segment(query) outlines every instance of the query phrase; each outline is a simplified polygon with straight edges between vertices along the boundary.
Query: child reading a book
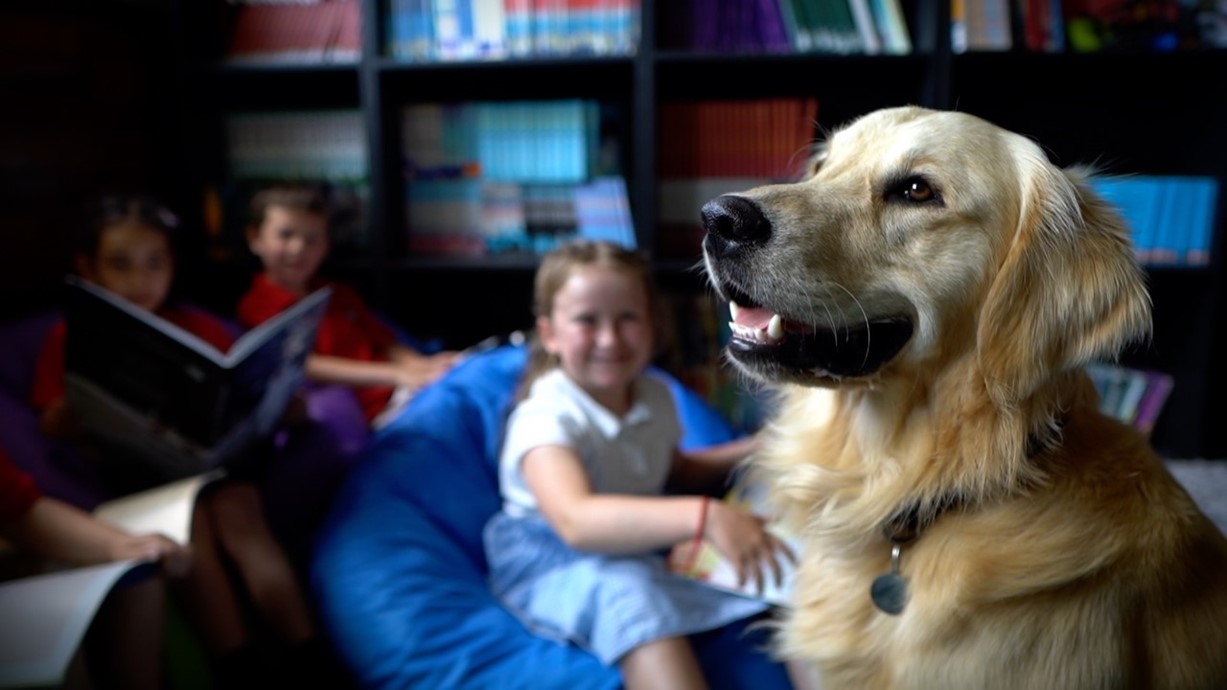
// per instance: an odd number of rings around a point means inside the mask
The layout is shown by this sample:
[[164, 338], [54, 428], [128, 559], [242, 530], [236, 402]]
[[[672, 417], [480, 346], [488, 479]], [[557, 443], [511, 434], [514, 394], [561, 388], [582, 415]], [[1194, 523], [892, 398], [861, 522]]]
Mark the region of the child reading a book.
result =
[[238, 304], [237, 316], [246, 329], [260, 324], [323, 285], [331, 285], [333, 293], [317, 334], [313, 354], [307, 359], [306, 372], [310, 381], [352, 386], [367, 421], [375, 428], [389, 421], [415, 391], [437, 379], [454, 364], [459, 353], [447, 351], [427, 356], [398, 342], [393, 331], [374, 315], [357, 292], [343, 283], [325, 280], [316, 274], [329, 251], [327, 198], [318, 187], [307, 185], [285, 185], [266, 188], [253, 196], [247, 238], [250, 249], [264, 266]]
[[[691, 539], [707, 539], [736, 565], [743, 581], [760, 582], [778, 572], [780, 560], [791, 556], [758, 517], [707, 496], [754, 447], [751, 438], [684, 455], [677, 447], [682, 433], [667, 384], [645, 372], [654, 355], [659, 309], [647, 263], [639, 254], [610, 243], [578, 241], [561, 246], [544, 257], [535, 279], [536, 335], [517, 404], [507, 423], [499, 468], [503, 508], [486, 524], [484, 539], [493, 591], [532, 629], [553, 638], [577, 642], [607, 664], [618, 664], [627, 688], [704, 688], [707, 684], [687, 636], [762, 615], [769, 607], [764, 601], [728, 593], [670, 573], [663, 550]], [[762, 666], [756, 688], [791, 688], [785, 667], [749, 650]]]
[[[246, 597], [293, 655], [314, 663], [318, 641], [314, 619], [287, 554], [266, 523], [260, 493], [253, 481], [241, 472], [209, 485], [198, 497], [193, 512], [191, 541], [195, 565], [178, 586], [188, 618], [192, 621], [227, 687], [255, 681], [259, 654], [256, 631], [250, 627], [242, 602]], [[228, 328], [216, 317], [169, 300], [174, 274], [173, 234], [179, 222], [173, 214], [153, 199], [138, 197], [109, 197], [102, 200], [95, 219], [87, 225], [83, 243], [74, 258], [77, 271], [84, 278], [189, 331], [225, 351], [233, 341]], [[45, 433], [73, 438], [82, 452], [95, 459], [104, 483], [116, 497], [147, 487], [149, 480], [84, 436], [65, 395], [64, 353], [68, 329], [62, 320], [48, 335], [37, 364], [32, 402], [39, 411]]]
[[[133, 535], [98, 519], [73, 506], [42, 494], [30, 476], [16, 467], [4, 450], [0, 448], [0, 537], [18, 551], [8, 551], [0, 546], [0, 581], [28, 574], [26, 556], [69, 565], [88, 565], [130, 559], [151, 559], [159, 561], [163, 573], [169, 578], [181, 578], [191, 566], [190, 550], [159, 534]], [[95, 617], [78, 657], [70, 668], [65, 687], [120, 687], [135, 690], [159, 690], [163, 688], [162, 647], [149, 641], [161, 639], [165, 616], [165, 593], [162, 579], [154, 577], [115, 589]], [[19, 625], [18, 620], [2, 619], [0, 625]], [[36, 572], [46, 565], [39, 563]]]

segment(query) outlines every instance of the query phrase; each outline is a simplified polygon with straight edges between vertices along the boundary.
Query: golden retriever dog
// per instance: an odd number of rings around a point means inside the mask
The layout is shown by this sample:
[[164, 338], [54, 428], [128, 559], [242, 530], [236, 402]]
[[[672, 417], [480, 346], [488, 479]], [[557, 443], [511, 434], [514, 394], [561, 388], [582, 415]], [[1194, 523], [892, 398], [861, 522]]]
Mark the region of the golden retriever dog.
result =
[[805, 179], [722, 196], [703, 206], [705, 270], [718, 295], [731, 302], [733, 336], [725, 353], [736, 369], [779, 394], [754, 467], [768, 483], [772, 504], [803, 542], [792, 605], [779, 624], [779, 654], [815, 664], [827, 689], [1227, 689], [1227, 540], [1194, 504], [1141, 434], [1097, 412], [1097, 394], [1082, 368], [1150, 333], [1150, 299], [1122, 218], [1088, 187], [1088, 169], [1056, 167], [1035, 142], [968, 114], [904, 107], [868, 113], [825, 138]]

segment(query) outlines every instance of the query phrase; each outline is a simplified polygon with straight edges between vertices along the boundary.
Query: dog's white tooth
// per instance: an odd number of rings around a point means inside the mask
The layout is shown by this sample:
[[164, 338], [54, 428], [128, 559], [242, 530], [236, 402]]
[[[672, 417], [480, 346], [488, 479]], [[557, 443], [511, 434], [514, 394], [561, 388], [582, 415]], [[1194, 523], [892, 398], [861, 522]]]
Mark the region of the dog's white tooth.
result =
[[783, 338], [784, 334], [782, 319], [779, 314], [773, 314], [768, 324], [766, 331], [769, 338], [773, 340], [778, 340]]
[[738, 314], [742, 308], [736, 302], [730, 300], [729, 305], [729, 310], [730, 316], [735, 322]]

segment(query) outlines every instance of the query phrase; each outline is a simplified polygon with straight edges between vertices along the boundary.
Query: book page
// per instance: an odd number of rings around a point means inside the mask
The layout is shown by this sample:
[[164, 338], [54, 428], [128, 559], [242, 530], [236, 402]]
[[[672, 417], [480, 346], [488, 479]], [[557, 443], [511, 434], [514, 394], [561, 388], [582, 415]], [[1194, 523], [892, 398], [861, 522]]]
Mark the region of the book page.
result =
[[[778, 559], [781, 570], [781, 578], [777, 581], [774, 576], [774, 572], [768, 564], [763, 565], [764, 582], [761, 591], [756, 590], [751, 583], [738, 584], [736, 572], [728, 560], [712, 545], [705, 541], [700, 545], [698, 553], [691, 553], [687, 545], [675, 550], [670, 559], [670, 568], [680, 575], [697, 579], [717, 588], [754, 598], [762, 599], [777, 605], [787, 605], [796, 571], [796, 562], [781, 554]], [[735, 486], [723, 499], [749, 512], [764, 516], [768, 515], [764, 485], [743, 481]], [[793, 535], [788, 533], [779, 523], [769, 522], [768, 529], [788, 546], [796, 558], [800, 557], [801, 542]]]
[[127, 560], [62, 571], [0, 583], [0, 642], [0, 688], [39, 687], [55, 687], [63, 682], [69, 665], [99, 607], [119, 580], [136, 569], [155, 567], [149, 562]]
[[[111, 563], [69, 569], [0, 583], [0, 688], [56, 686], [63, 682], [70, 662], [99, 608], [113, 588], [126, 576], [141, 577], [153, 575], [153, 561], [125, 560]], [[100, 504], [94, 511], [95, 516], [135, 534], [160, 533], [183, 545], [189, 543], [192, 514], [196, 498], [202, 487], [222, 476], [223, 472], [218, 470], [184, 479]]]
[[223, 476], [223, 470], [215, 470], [102, 503], [94, 511], [95, 516], [134, 534], [160, 533], [183, 545], [189, 543], [192, 514], [197, 494], [206, 484]]

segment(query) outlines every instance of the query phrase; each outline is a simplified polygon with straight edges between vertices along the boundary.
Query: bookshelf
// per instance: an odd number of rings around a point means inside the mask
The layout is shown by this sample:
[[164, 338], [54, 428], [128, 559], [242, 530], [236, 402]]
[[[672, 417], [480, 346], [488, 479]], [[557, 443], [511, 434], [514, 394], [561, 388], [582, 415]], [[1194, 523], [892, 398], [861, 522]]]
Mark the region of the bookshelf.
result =
[[[1169, 372], [1176, 383], [1152, 437], [1157, 448], [1173, 457], [1227, 456], [1227, 432], [1211, 410], [1216, 390], [1227, 381], [1227, 367], [1216, 354], [1227, 345], [1226, 283], [1219, 249], [1227, 172], [1227, 89], [1219, 88], [1227, 57], [1223, 49], [1171, 52], [1032, 53], [1020, 48], [997, 52], [956, 52], [951, 40], [949, 4], [940, 0], [903, 0], [913, 50], [905, 54], [839, 54], [697, 50], [681, 47], [676, 38], [677, 5], [665, 0], [641, 0], [638, 48], [630, 55], [527, 55], [498, 60], [433, 62], [393, 56], [387, 0], [353, 0], [360, 3], [361, 43], [356, 60], [290, 64], [233, 64], [225, 62], [226, 28], [234, 5], [179, 2], [176, 21], [182, 39], [182, 138], [190, 168], [184, 180], [184, 199], [198, 199], [227, 178], [224, 120], [232, 112], [348, 109], [360, 112], [370, 166], [364, 241], [336, 252], [326, 269], [359, 288], [380, 309], [416, 334], [456, 347], [528, 325], [533, 259], [515, 256], [467, 257], [418, 256], [407, 250], [400, 125], [404, 107], [428, 103], [571, 99], [598, 101], [617, 149], [639, 246], [653, 256], [665, 291], [692, 296], [706, 291], [693, 257], [671, 256], [659, 225], [660, 113], [671, 104], [692, 101], [784, 98], [818, 99], [818, 130], [826, 130], [874, 108], [910, 103], [974, 113], [1039, 140], [1059, 164], [1092, 163], [1117, 173], [1208, 176], [1220, 182], [1214, 251], [1207, 267], [1151, 268], [1149, 276], [1155, 304], [1154, 340], [1125, 354], [1124, 364]], [[206, 270], [223, 285], [211, 284], [210, 295], [220, 305], [242, 289], [251, 266], [237, 250]]]

